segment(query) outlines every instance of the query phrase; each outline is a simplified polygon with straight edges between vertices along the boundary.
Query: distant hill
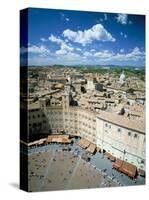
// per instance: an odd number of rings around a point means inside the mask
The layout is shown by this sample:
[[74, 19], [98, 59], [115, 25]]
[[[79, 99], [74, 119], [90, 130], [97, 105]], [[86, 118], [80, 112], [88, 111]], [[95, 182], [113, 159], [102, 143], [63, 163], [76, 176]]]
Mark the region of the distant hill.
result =
[[40, 67], [46, 68], [50, 67], [65, 68], [69, 67], [74, 68], [94, 69], [112, 69], [116, 68], [123, 69], [131, 69], [140, 70], [145, 69], [145, 66], [136, 66], [120, 65], [112, 65], [114, 64], [108, 65], [79, 65], [81, 64], [75, 65], [64, 65], [57, 64], [53, 65], [39, 66], [28, 66], [32, 68], [33, 67], [37, 68]]

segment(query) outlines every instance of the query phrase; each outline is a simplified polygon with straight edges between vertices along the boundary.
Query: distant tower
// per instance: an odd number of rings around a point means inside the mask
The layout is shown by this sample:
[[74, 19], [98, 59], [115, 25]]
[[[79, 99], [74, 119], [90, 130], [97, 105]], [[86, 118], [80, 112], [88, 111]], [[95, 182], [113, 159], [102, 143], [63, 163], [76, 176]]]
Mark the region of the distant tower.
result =
[[120, 76], [119, 81], [122, 86], [125, 82], [126, 78], [126, 77], [124, 73], [124, 71], [123, 71]]
[[68, 74], [67, 79], [69, 84], [71, 84], [72, 83], [71, 78], [70, 74], [69, 76]]
[[69, 108], [70, 102], [70, 94], [68, 93], [64, 93], [66, 94], [63, 94], [62, 98], [62, 102], [63, 108], [64, 110]]
[[95, 88], [95, 83], [97, 82], [96, 79], [97, 78], [89, 77], [87, 80], [87, 90], [94, 90]]

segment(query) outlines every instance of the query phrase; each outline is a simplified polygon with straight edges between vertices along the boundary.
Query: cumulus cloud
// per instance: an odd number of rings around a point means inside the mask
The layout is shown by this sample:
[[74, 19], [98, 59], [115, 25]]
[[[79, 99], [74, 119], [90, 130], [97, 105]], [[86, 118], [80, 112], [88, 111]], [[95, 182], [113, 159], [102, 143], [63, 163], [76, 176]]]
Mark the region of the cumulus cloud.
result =
[[129, 53], [125, 56], [128, 58], [133, 58], [131, 59], [136, 60], [144, 58], [145, 54], [146, 53], [142, 51], [137, 47], [136, 47], [132, 50], [133, 51]]
[[64, 55], [68, 53], [68, 52], [72, 52], [74, 49], [71, 45], [65, 44], [67, 43], [63, 40], [54, 36], [55, 35], [51, 35], [51, 37], [50, 35], [48, 39], [52, 42], [56, 43], [60, 45], [60, 49], [56, 51], [56, 54], [59, 55]]
[[128, 53], [124, 53], [124, 49], [122, 49], [121, 48], [120, 53], [115, 53], [108, 50], [100, 51], [101, 52], [96, 52], [94, 55], [94, 57], [98, 58], [101, 61], [134, 61], [143, 60], [145, 57], [145, 52], [141, 51], [138, 47], [134, 47], [136, 48], [132, 49], [132, 51]]
[[71, 47], [64, 43], [61, 43], [60, 49], [56, 51], [56, 54], [59, 55], [64, 55], [68, 53], [73, 51], [74, 49], [75, 48]]
[[64, 41], [59, 38], [58, 38], [51, 34], [51, 37], [50, 35], [48, 39], [50, 40], [48, 41], [54, 42], [58, 44], [60, 44], [64, 42]]
[[65, 37], [74, 42], [82, 44], [84, 47], [87, 44], [92, 43], [93, 40], [101, 41], [103, 42], [107, 41], [114, 42], [117, 40], [102, 26], [104, 25], [98, 24], [95, 25], [90, 29], [82, 31], [81, 30], [77, 31], [76, 32], [69, 29], [64, 30], [63, 35]]
[[63, 57], [67, 59], [67, 61], [79, 61], [81, 58], [79, 54], [72, 52], [70, 52], [68, 53]]
[[118, 14], [116, 18], [118, 23], [125, 24], [127, 24], [128, 20], [128, 15], [126, 14]]
[[86, 52], [83, 53], [83, 56], [89, 57], [92, 56], [92, 53], [86, 51]]
[[105, 51], [97, 52], [95, 53], [94, 56], [101, 59], [106, 59], [112, 57], [114, 55], [113, 52], [112, 52], [108, 50], [103, 50]]
[[45, 47], [46, 46], [41, 45], [39, 46], [35, 45], [31, 45], [26, 48], [27, 47], [21, 47], [21, 53], [27, 53], [25, 52], [38, 54], [45, 53], [50, 53], [50, 50]]
[[77, 51], [82, 51], [81, 48], [76, 48]]
[[68, 39], [65, 39], [65, 42], [68, 43], [69, 42]]
[[40, 61], [46, 62], [55, 63], [55, 59], [56, 60], [61, 63], [66, 64], [75, 64], [82, 63], [87, 64], [91, 63], [92, 64], [93, 62], [97, 64], [98, 63], [111, 63], [116, 62], [120, 63], [131, 62], [129, 63], [141, 61], [144, 62], [145, 60], [145, 52], [138, 47], [133, 48], [132, 50], [127, 53], [125, 53], [124, 49], [119, 49], [121, 50], [117, 53], [114, 52], [109, 50], [104, 50], [96, 52], [91, 51], [85, 51], [77, 52], [70, 48], [72, 47], [62, 46], [60, 45], [61, 48], [54, 53], [49, 54], [52, 56], [47, 56], [47, 54], [45, 53], [35, 55], [33, 58], [29, 57], [32, 61], [36, 62], [37, 60]]
[[49, 41], [47, 40], [49, 39], [41, 38], [39, 39], [43, 42]]

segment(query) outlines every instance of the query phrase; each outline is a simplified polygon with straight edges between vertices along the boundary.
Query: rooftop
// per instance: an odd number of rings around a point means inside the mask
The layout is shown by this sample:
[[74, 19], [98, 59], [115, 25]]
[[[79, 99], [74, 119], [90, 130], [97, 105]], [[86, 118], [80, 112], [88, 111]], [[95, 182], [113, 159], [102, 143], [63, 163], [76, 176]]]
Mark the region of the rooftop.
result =
[[136, 120], [130, 119], [121, 115], [120, 115], [113, 113], [109, 113], [105, 111], [100, 111], [97, 117], [104, 120], [117, 125], [120, 126], [134, 130], [135, 130], [144, 134], [145, 134], [145, 123], [139, 120]]

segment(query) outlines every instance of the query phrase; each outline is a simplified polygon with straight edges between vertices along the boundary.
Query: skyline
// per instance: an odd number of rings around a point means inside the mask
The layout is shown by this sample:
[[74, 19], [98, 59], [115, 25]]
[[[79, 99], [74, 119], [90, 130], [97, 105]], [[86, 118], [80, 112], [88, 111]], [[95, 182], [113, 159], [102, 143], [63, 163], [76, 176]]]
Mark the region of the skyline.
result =
[[28, 51], [28, 65], [51, 65], [55, 64], [72, 65], [82, 64], [83, 65], [108, 65], [112, 64], [117, 65], [145, 66], [145, 17], [144, 15], [105, 13], [98, 12], [78, 11], [63, 10], [30, 8], [28, 10], [28, 44], [24, 44], [21, 40], [21, 63], [23, 63], [24, 56]]

